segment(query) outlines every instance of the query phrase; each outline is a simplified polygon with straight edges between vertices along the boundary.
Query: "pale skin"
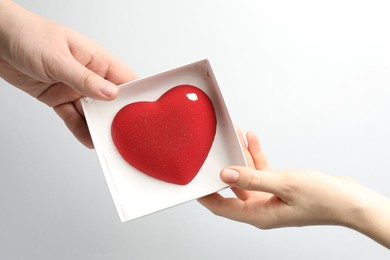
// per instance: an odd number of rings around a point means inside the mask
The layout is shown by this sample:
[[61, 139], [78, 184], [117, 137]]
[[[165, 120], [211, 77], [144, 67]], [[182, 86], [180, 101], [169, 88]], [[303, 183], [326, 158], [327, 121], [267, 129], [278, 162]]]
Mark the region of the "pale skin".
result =
[[390, 199], [366, 188], [350, 178], [344, 177], [336, 177], [308, 170], [274, 170], [270, 168], [256, 136], [252, 131], [246, 134], [247, 145], [242, 133], [239, 129], [240, 140], [248, 163], [248, 167], [230, 166], [222, 170], [220, 176], [223, 181], [230, 185], [236, 196], [235, 198], [226, 198], [217, 193], [202, 198], [198, 201], [215, 214], [230, 219], [250, 224], [261, 229], [268, 229], [282, 227], [317, 225], [338, 225], [348, 227], [364, 234], [386, 247], [390, 249]]
[[105, 100], [113, 100], [118, 94], [117, 85], [136, 79], [135, 74], [124, 64], [93, 41], [70, 29], [57, 24], [32, 13], [9, 0], [0, 0], [0, 77], [52, 108], [63, 120], [68, 128], [80, 142], [90, 148], [94, 148], [83, 113], [80, 102], [80, 98], [86, 96], [94, 99]]

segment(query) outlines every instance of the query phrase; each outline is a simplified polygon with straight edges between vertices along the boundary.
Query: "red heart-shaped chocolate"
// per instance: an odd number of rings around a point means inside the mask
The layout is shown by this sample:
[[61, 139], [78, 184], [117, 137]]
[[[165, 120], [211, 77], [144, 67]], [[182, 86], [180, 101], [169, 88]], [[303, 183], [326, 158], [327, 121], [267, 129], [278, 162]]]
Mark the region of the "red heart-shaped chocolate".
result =
[[111, 128], [112, 139], [117, 149], [121, 155], [128, 163], [142, 172], [150, 176], [166, 182], [184, 185], [192, 181], [199, 171], [208, 155], [212, 145], [216, 131], [216, 117], [213, 105], [208, 96], [200, 89], [190, 85], [179, 85], [166, 92], [156, 102], [137, 102], [126, 105], [114, 117]]

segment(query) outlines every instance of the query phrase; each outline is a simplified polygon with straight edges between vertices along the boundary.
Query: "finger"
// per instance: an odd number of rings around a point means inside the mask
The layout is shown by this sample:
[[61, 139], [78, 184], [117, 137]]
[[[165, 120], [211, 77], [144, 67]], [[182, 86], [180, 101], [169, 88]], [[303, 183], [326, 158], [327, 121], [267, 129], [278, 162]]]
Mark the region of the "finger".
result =
[[221, 173], [221, 180], [233, 187], [239, 188], [244, 190], [259, 191], [271, 193], [278, 195], [282, 186], [281, 180], [279, 174], [271, 173], [267, 171], [261, 171], [246, 167], [233, 166], [228, 168], [223, 169]]
[[254, 132], [248, 131], [250, 132], [247, 132], [246, 136], [248, 143], [248, 149], [254, 162], [255, 168], [259, 170], [269, 170], [269, 167], [268, 162], [264, 153], [262, 149], [261, 148], [258, 138]]
[[73, 56], [79, 63], [83, 65], [87, 68], [103, 78], [117, 85], [125, 83], [133, 80], [137, 78], [134, 72], [125, 64], [115, 57], [104, 50], [97, 47], [96, 53], [88, 56], [85, 54], [90, 52], [86, 49], [83, 55], [76, 53], [81, 51], [80, 50], [74, 51], [76, 50], [71, 51]]
[[81, 116], [85, 121], [85, 116], [83, 108], [82, 109], [81, 99], [77, 99], [77, 100], [73, 102], [74, 106], [77, 111]]
[[206, 207], [207, 207], [211, 204], [216, 202], [215, 201], [225, 198], [218, 193], [213, 193], [208, 195], [197, 199], [199, 203]]
[[238, 198], [241, 200], [245, 201], [246, 200], [251, 196], [252, 191], [243, 190], [235, 187], [232, 187], [230, 188], [232, 191], [236, 196]]
[[111, 82], [112, 82], [118, 85], [132, 81], [136, 79], [137, 79], [137, 77], [135, 73], [126, 65], [119, 60], [113, 57], [112, 56], [110, 65], [106, 73], [105, 78]]
[[82, 94], [93, 99], [110, 100], [114, 98], [118, 95], [118, 89], [116, 85], [100, 76], [87, 68], [74, 59], [72, 58], [65, 58], [60, 66], [57, 66], [57, 70], [53, 72], [55, 79], [66, 84]]
[[51, 107], [54, 107], [64, 103], [67, 103], [72, 102], [79, 99], [82, 95], [78, 92], [63, 83], [59, 82], [58, 82], [45, 89], [45, 90], [36, 97], [38, 100], [46, 104]]
[[245, 211], [245, 203], [239, 199], [229, 198], [225, 198], [218, 193], [214, 193], [205, 197], [199, 198], [197, 201], [209, 210], [215, 215], [225, 217], [234, 220], [243, 222], [247, 222]]
[[238, 136], [241, 146], [243, 152], [247, 163], [248, 167], [255, 167], [254, 164], [253, 160], [249, 151], [246, 144], [242, 130], [238, 127], [236, 127], [237, 136]]
[[92, 141], [87, 125], [84, 118], [77, 110], [73, 103], [66, 103], [55, 107], [53, 107], [54, 111], [62, 118], [68, 128], [73, 134], [81, 143], [87, 147], [92, 149], [94, 147]]
[[242, 129], [238, 127], [236, 127], [237, 136], [238, 136], [241, 146], [243, 150], [246, 150], [247, 146], [246, 148], [246, 143], [244, 138]]
[[76, 60], [81, 64], [86, 66], [87, 68], [109, 81], [117, 85], [125, 83], [133, 80], [137, 78], [134, 72], [125, 64], [120, 60], [113, 55], [108, 52], [103, 48], [94, 42], [82, 35], [77, 32], [71, 30], [67, 30], [68, 38], [68, 44], [71, 55]]
[[[233, 187], [231, 187], [232, 192], [238, 197], [236, 198], [238, 198], [244, 201], [248, 199], [250, 195], [251, 192], [237, 188]], [[221, 171], [220, 176], [222, 173]]]

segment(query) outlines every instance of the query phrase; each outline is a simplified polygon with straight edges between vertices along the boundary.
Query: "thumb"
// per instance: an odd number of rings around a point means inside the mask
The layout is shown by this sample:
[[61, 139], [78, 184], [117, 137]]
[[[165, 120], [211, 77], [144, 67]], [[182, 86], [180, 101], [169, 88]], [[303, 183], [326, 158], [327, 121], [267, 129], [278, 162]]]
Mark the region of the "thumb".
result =
[[251, 168], [245, 167], [240, 167], [232, 166], [222, 170], [220, 176], [221, 180], [233, 187], [239, 188], [244, 190], [261, 191], [276, 194], [280, 192], [281, 182], [279, 174], [276, 174], [269, 171], [262, 171]]
[[57, 80], [62, 82], [84, 95], [91, 98], [95, 99], [106, 100], [111, 100], [115, 98], [118, 94], [118, 88], [116, 85], [100, 76], [87, 68], [74, 59], [68, 59], [60, 66], [61, 70], [56, 71]]

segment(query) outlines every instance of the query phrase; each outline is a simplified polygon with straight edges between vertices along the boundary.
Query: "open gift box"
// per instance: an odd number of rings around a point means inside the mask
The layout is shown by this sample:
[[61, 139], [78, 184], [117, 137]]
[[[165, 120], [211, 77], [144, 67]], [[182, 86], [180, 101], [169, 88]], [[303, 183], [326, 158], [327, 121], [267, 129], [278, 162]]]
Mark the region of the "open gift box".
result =
[[[86, 98], [82, 100], [82, 105], [95, 148], [106, 180], [121, 221], [127, 221], [201, 197], [222, 190], [228, 186], [219, 179], [220, 170], [229, 165], [245, 166], [246, 162], [233, 124], [209, 61], [205, 59], [161, 73], [124, 84], [119, 87], [119, 95], [114, 101], [102, 101]], [[213, 105], [216, 118], [216, 130], [214, 140], [206, 159], [197, 174], [188, 184], [180, 185], [160, 180], [145, 174], [131, 165], [122, 157], [114, 143], [111, 132], [111, 127], [115, 116], [122, 108], [131, 103], [140, 102], [155, 102], [165, 93], [174, 87], [182, 84], [195, 86], [207, 94]], [[155, 131], [164, 131], [159, 128]]]

